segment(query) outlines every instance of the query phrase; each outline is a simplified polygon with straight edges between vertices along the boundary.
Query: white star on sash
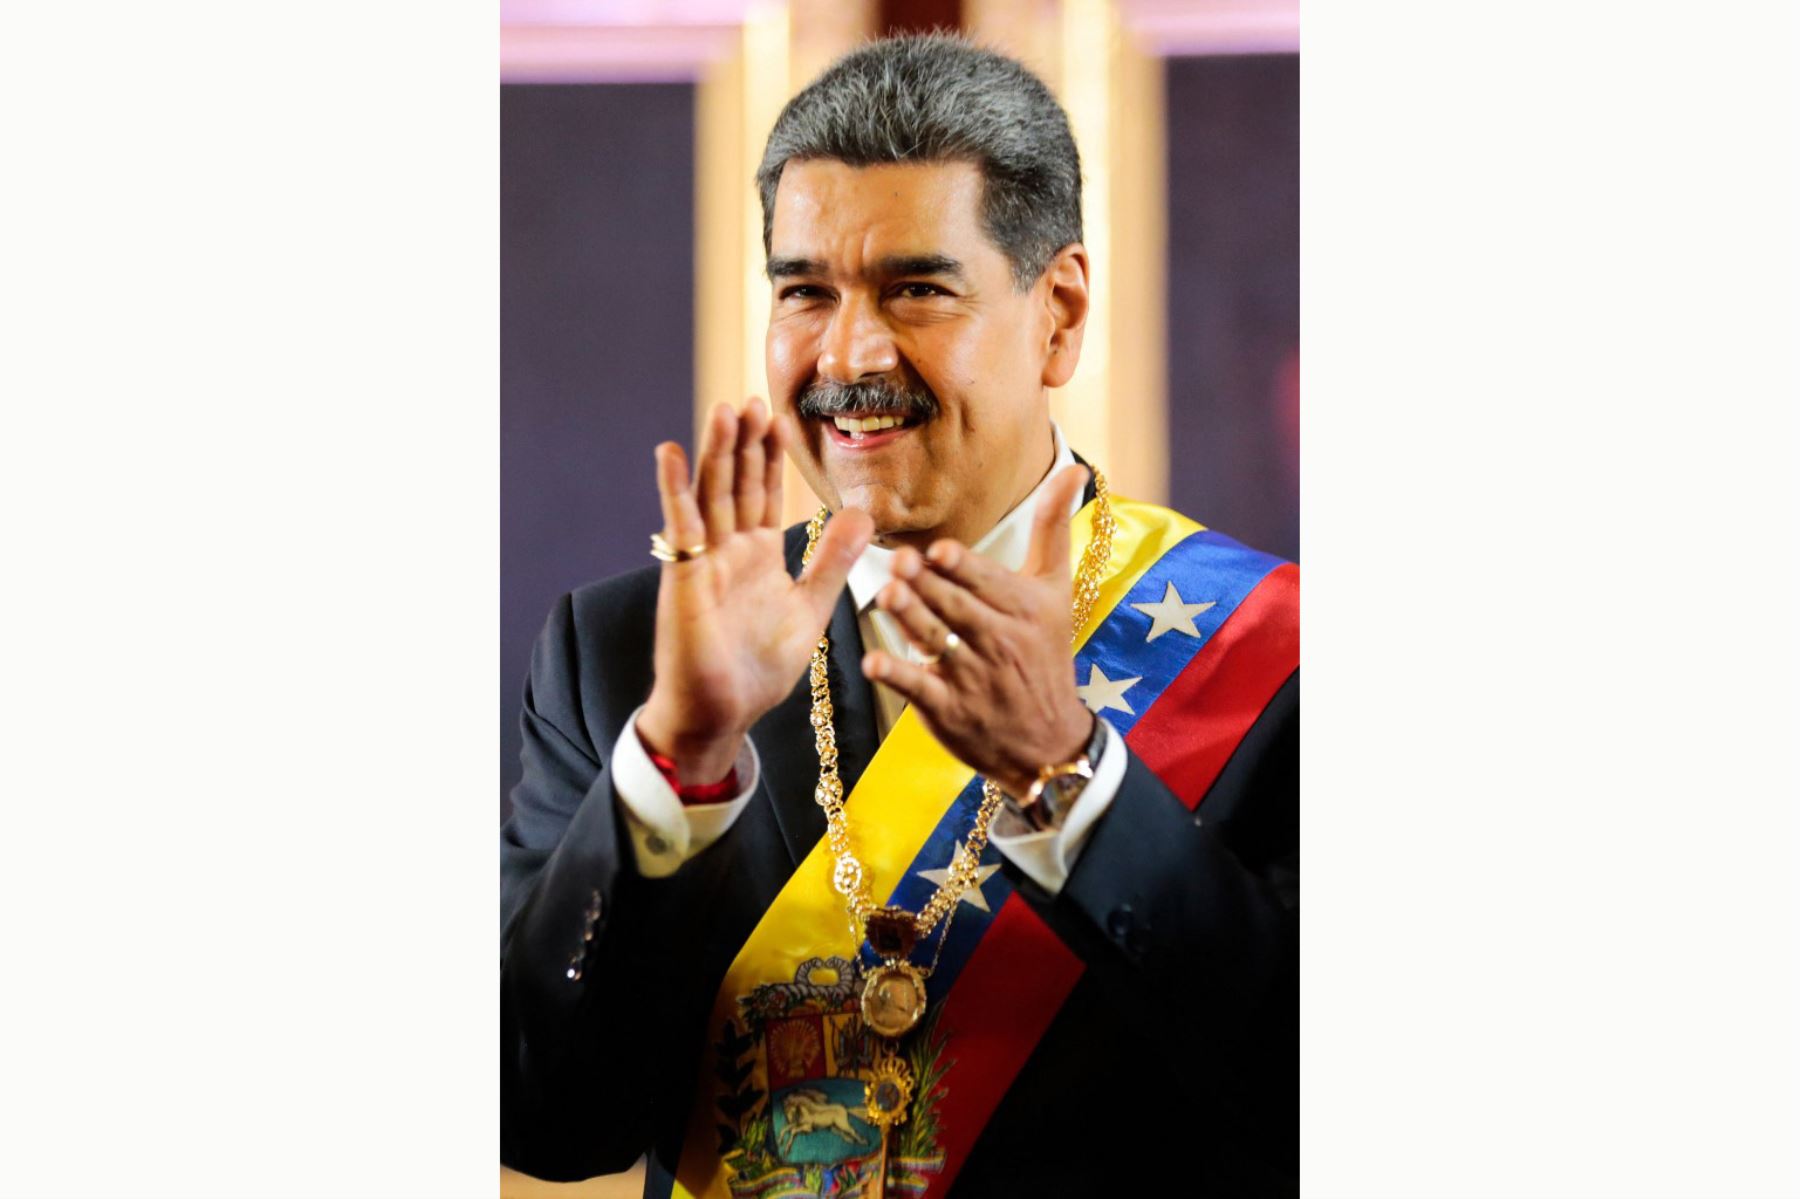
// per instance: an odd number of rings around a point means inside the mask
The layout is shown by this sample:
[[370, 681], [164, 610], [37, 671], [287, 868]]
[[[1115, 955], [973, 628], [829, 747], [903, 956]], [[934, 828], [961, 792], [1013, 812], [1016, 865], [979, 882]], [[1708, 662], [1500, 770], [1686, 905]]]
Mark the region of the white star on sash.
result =
[[1086, 706], [1097, 714], [1109, 707], [1130, 714], [1136, 713], [1123, 698], [1124, 691], [1141, 681], [1142, 676], [1116, 680], [1108, 679], [1096, 662], [1092, 667], [1088, 683], [1077, 688], [1078, 694]]
[[1192, 618], [1215, 606], [1216, 601], [1194, 604], [1185, 604], [1171, 579], [1167, 583], [1164, 597], [1156, 603], [1134, 603], [1131, 607], [1153, 618], [1153, 625], [1145, 641], [1153, 641], [1166, 632], [1177, 631], [1197, 639], [1201, 636]]
[[[960, 902], [968, 903], [984, 912], [992, 912], [980, 888], [1001, 866], [997, 863], [977, 867], [975, 883], [960, 896]], [[956, 865], [967, 858], [967, 847], [958, 843], [953, 859], [952, 867], [914, 872], [920, 877], [941, 886], [947, 884]]]

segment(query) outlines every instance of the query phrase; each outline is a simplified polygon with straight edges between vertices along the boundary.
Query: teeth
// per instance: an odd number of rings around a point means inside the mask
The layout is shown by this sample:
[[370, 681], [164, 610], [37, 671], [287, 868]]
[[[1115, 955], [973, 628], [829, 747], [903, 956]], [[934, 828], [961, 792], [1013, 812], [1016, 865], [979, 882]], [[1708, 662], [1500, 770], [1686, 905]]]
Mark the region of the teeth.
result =
[[904, 422], [899, 417], [888, 415], [860, 418], [849, 416], [838, 416], [833, 419], [836, 427], [847, 433], [866, 433], [901, 426]]

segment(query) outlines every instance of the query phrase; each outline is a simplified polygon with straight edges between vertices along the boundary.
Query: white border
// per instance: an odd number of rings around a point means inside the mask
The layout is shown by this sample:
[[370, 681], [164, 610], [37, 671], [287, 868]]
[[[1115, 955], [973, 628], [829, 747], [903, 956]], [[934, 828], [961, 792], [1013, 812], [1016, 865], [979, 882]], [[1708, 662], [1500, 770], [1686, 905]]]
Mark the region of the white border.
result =
[[1303, 93], [1305, 851], [1303, 1083], [1305, 1194], [1323, 1197], [1768, 1197], [1800, 1195], [1800, 967], [1796, 536], [1796, 134], [1791, 5], [1721, 4], [1705, 14], [1628, 4], [1483, 6], [1383, 2], [1308, 7]]
[[[1792, 8], [1744, 3], [1664, 16], [1637, 5], [1492, 9], [1368, 3], [1308, 9], [1305, 89], [1306, 643], [1305, 1193], [1312, 1196], [1790, 1196], [1800, 1189], [1795, 764], [1795, 211]], [[8, 1193], [37, 1196], [490, 1196], [495, 1189], [493, 709], [497, 580], [495, 49], [491, 11], [341, 3], [258, 13], [236, 5], [36, 7], [14, 15], [12, 73], [5, 378], [7, 869], [0, 877], [11, 983], [4, 1043]]]

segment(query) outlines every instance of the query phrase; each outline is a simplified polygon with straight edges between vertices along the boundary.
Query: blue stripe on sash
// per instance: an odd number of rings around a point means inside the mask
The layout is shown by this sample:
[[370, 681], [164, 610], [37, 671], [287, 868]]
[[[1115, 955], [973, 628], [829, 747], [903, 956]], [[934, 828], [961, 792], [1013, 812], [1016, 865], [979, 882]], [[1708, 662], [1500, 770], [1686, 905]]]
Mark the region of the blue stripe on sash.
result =
[[[1100, 712], [1122, 737], [1257, 585], [1283, 560], [1254, 550], [1212, 530], [1201, 530], [1180, 541], [1149, 569], [1089, 639], [1073, 661], [1078, 685], [1089, 683], [1095, 664], [1108, 680], [1139, 679], [1120, 696], [1132, 712], [1109, 708]], [[921, 877], [918, 871], [946, 869], [971, 828], [982, 798], [979, 775], [964, 788], [926, 841], [887, 902], [919, 912], [937, 889], [938, 883]], [[980, 888], [990, 911], [984, 912], [965, 899], [956, 906], [937, 966], [927, 983], [930, 1002], [942, 1000], [1014, 887], [996, 870]], [[1210, 608], [1191, 617], [1200, 637], [1189, 636], [1184, 629], [1168, 630], [1149, 642], [1154, 619], [1131, 605], [1160, 603], [1171, 580], [1185, 604], [1212, 603]], [[921, 967], [929, 965], [937, 947], [935, 934], [913, 950], [912, 960]], [[983, 866], [1000, 863], [999, 851], [990, 845], [982, 855]], [[864, 964], [871, 967], [880, 961], [864, 942], [861, 952]]]
[[[1153, 701], [1167, 688], [1263, 578], [1283, 560], [1249, 548], [1224, 535], [1204, 529], [1186, 537], [1150, 568], [1074, 658], [1078, 685], [1090, 683], [1095, 665], [1108, 680], [1140, 679], [1120, 696], [1132, 712], [1109, 707], [1101, 712], [1121, 735], [1128, 734]], [[1132, 605], [1161, 603], [1170, 582], [1175, 584], [1179, 598], [1189, 606], [1210, 602], [1213, 606], [1191, 618], [1199, 637], [1190, 636], [1184, 629], [1166, 629], [1153, 641], [1147, 640], [1154, 626], [1153, 618]]]

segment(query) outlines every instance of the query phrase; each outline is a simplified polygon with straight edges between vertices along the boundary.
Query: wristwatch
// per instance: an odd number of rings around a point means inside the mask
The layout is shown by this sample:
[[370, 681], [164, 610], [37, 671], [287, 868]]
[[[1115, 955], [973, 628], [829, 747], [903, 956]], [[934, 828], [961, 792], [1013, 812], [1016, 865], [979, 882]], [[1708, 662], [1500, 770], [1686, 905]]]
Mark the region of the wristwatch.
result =
[[1005, 794], [1005, 805], [1035, 832], [1058, 827], [1094, 775], [1094, 764], [1098, 762], [1104, 739], [1100, 719], [1096, 716], [1093, 730], [1084, 752], [1071, 762], [1043, 766], [1022, 800]]

